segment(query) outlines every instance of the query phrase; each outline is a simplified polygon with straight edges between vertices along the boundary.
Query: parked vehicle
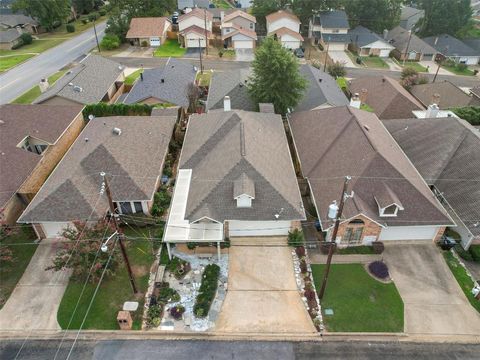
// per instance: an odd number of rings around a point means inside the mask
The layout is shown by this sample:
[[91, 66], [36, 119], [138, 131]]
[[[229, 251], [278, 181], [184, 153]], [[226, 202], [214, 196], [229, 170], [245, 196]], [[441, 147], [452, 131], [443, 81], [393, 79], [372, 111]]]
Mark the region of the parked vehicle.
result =
[[299, 58], [304, 58], [304, 51], [300, 48], [296, 49], [294, 51], [295, 56]]
[[449, 250], [455, 246], [457, 244], [455, 240], [451, 237], [449, 237], [445, 235], [443, 235], [440, 241], [440, 247], [444, 250]]

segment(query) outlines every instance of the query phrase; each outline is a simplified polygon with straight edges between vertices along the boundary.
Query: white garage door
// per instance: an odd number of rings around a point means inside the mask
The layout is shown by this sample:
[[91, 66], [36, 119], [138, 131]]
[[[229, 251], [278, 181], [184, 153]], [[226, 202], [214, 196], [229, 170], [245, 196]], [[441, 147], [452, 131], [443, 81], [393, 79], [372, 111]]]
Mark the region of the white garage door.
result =
[[238, 40], [234, 41], [234, 48], [237, 49], [249, 49], [253, 48], [253, 44], [252, 40]]
[[192, 48], [205, 47], [205, 39], [200, 39], [200, 41], [199, 43], [199, 39], [187, 39], [186, 42], [186, 47], [188, 48]]
[[156, 37], [152, 37], [151, 39], [150, 37], [150, 46], [153, 47], [157, 47], [161, 45], [160, 42], [160, 38]]
[[290, 229], [291, 223], [290, 221], [229, 221], [229, 236], [234, 237], [259, 236], [274, 236], [287, 235]]
[[301, 44], [300, 45], [300, 41], [282, 41], [282, 44], [285, 48], [290, 49], [294, 49], [292, 50], [299, 48]]
[[380, 51], [380, 55], [378, 56], [383, 57], [388, 57], [390, 53], [390, 50], [388, 49], [381, 49]]
[[380, 241], [399, 240], [433, 240], [437, 233], [438, 229], [437, 227], [416, 227], [412, 226], [410, 227], [390, 227], [382, 229], [379, 238]]
[[41, 224], [44, 232], [47, 238], [52, 238], [59, 237], [65, 228], [70, 227], [68, 226], [73, 227], [73, 224], [68, 222], [46, 222]]
[[331, 43], [328, 45], [329, 51], [344, 51], [345, 49], [345, 44], [343, 43]]

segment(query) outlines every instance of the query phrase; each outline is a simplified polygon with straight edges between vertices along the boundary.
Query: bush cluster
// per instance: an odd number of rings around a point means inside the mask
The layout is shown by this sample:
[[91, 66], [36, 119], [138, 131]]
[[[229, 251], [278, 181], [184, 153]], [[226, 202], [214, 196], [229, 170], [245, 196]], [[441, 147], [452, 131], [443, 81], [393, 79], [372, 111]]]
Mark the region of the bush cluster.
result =
[[380, 279], [386, 279], [389, 277], [389, 273], [387, 265], [382, 261], [374, 261], [368, 265], [369, 271], [376, 277]]
[[154, 199], [151, 211], [152, 216], [162, 216], [165, 212], [169, 205], [171, 200], [171, 196], [168, 192], [166, 188], [161, 188], [159, 191], [154, 194]]
[[181, 319], [183, 314], [185, 311], [185, 307], [181, 305], [177, 305], [171, 308], [170, 309], [170, 314], [175, 320], [179, 320]]
[[472, 125], [476, 126], [480, 125], [480, 106], [468, 106], [470, 107], [457, 108], [453, 108], [451, 109], [455, 114], [468, 122]]
[[373, 250], [375, 254], [382, 254], [384, 250], [385, 247], [383, 242], [380, 241], [376, 241], [372, 243]]
[[67, 32], [72, 33], [76, 31], [74, 30], [76, 30], [74, 25], [72, 24], [67, 24], [66, 27]]
[[335, 79], [339, 77], [343, 77], [346, 75], [346, 71], [345, 67], [342, 63], [338, 62], [334, 62], [333, 64], [327, 66], [327, 71], [331, 76], [335, 78]]
[[302, 231], [297, 228], [293, 230], [288, 232], [288, 245], [291, 246], [296, 247], [304, 245], [305, 241], [304, 235]]
[[299, 246], [297, 247], [296, 247], [295, 251], [298, 257], [301, 258], [305, 256], [306, 254], [305, 248], [303, 246]]
[[114, 104], [98, 103], [96, 104], [89, 104], [84, 108], [83, 113], [84, 118], [88, 120], [88, 116], [92, 115], [96, 117], [121, 116], [151, 116], [152, 106], [145, 104]]
[[220, 245], [221, 249], [228, 248], [230, 248], [231, 244], [231, 242], [229, 238], [227, 238], [229, 237], [225, 238], [224, 243], [223, 241]]
[[91, 22], [92, 22], [98, 19], [99, 18], [99, 14], [94, 12], [94, 13], [89, 14], [88, 16], [88, 20]]
[[215, 264], [208, 264], [205, 268], [202, 278], [202, 282], [199, 291], [193, 310], [196, 317], [203, 318], [207, 316], [211, 305], [214, 299], [216, 292], [218, 284], [218, 280], [220, 272], [220, 267]]
[[153, 327], [157, 327], [160, 325], [162, 316], [163, 314], [163, 309], [164, 311], [163, 305], [159, 304], [154, 304], [149, 307], [147, 313], [146, 322], [148, 326]]
[[31, 44], [33, 42], [33, 38], [31, 34], [27, 33], [22, 33], [16, 44], [11, 47], [12, 51], [13, 50], [17, 49], [25, 45]]
[[112, 50], [117, 48], [120, 46], [121, 42], [118, 36], [110, 34], [106, 34], [103, 38], [100, 43], [101, 48], [105, 50]]
[[180, 279], [181, 279], [191, 270], [191, 266], [189, 262], [186, 261], [176, 257], [173, 257], [172, 259], [166, 267], [166, 269], [170, 272], [174, 274], [175, 278]]
[[469, 251], [471, 254], [474, 261], [479, 262], [480, 262], [480, 245], [471, 245], [469, 249]]
[[107, 12], [105, 9], [100, 9], [98, 12], [100, 16], [105, 16]]
[[180, 296], [176, 290], [172, 288], [170, 288], [168, 283], [164, 283], [161, 285], [166, 284], [158, 289], [158, 294], [156, 298], [158, 303], [162, 304], [166, 304], [170, 302], [176, 302], [180, 301]]
[[474, 259], [471, 252], [464, 249], [463, 248], [461, 245], [462, 244], [456, 244], [454, 247], [455, 252], [463, 259], [467, 261], [473, 261]]

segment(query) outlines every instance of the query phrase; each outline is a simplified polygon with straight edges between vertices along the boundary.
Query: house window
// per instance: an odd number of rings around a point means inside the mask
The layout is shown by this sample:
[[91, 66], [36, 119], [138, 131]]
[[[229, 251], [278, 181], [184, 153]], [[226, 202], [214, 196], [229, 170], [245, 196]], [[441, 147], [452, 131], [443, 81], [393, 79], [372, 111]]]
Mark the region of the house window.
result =
[[26, 137], [23, 141], [18, 144], [17, 147], [19, 147], [27, 151], [40, 155], [47, 149], [48, 145], [48, 144], [40, 140], [29, 137]]
[[226, 28], [225, 31], [227, 33], [231, 32], [230, 31], [230, 28]]
[[120, 206], [122, 214], [131, 214], [133, 213], [132, 208], [130, 202], [120, 202]]
[[142, 204], [141, 202], [134, 202], [135, 213], [143, 213], [143, 209]]
[[363, 231], [363, 227], [359, 227], [353, 228], [350, 227], [346, 228], [342, 242], [348, 244], [348, 245], [357, 244], [361, 242], [361, 238]]
[[252, 23], [250, 23], [250, 29], [254, 29], [254, 24]]
[[396, 205], [392, 205], [383, 209], [383, 215], [396, 215], [398, 208]]
[[351, 221], [348, 223], [353, 225], [357, 224], [362, 224], [363, 226], [364, 222], [362, 219], [355, 219]]
[[48, 145], [35, 145], [35, 150], [36, 150], [35, 152], [40, 155], [41, 154], [46, 150], [47, 146]]

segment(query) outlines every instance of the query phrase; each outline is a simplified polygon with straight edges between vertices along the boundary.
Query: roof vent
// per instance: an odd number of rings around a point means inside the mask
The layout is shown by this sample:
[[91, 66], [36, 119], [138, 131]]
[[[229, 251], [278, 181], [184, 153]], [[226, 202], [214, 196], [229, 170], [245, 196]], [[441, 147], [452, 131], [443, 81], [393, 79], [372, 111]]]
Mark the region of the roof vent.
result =
[[69, 82], [71, 83], [68, 83], [68, 86], [73, 86], [73, 83]]
[[72, 72], [73, 71], [69, 70], [66, 72], [66, 75], [70, 75]]
[[120, 128], [114, 127], [116, 128], [113, 128], [112, 132], [114, 133], [112, 134], [119, 135], [117, 136], [121, 135], [121, 131], [122, 132]]
[[0, 120], [0, 125], [3, 125], [4, 123], [4, 121], [2, 120]]
[[165, 81], [165, 79], [163, 78], [159, 81], [162, 83], [166, 82]]
[[119, 70], [123, 70], [123, 68], [120, 64], [118, 67]]
[[83, 88], [79, 86], [74, 86], [73, 89], [74, 91], [79, 92], [83, 92]]
[[239, 87], [243, 87], [244, 85], [241, 81], [239, 84]]
[[322, 82], [322, 79], [320, 77], [318, 81], [321, 82]]
[[367, 125], [363, 125], [364, 129], [368, 131], [370, 130], [369, 126]]
[[89, 140], [89, 138], [87, 136], [84, 140], [86, 141], [84, 142], [88, 142]]

